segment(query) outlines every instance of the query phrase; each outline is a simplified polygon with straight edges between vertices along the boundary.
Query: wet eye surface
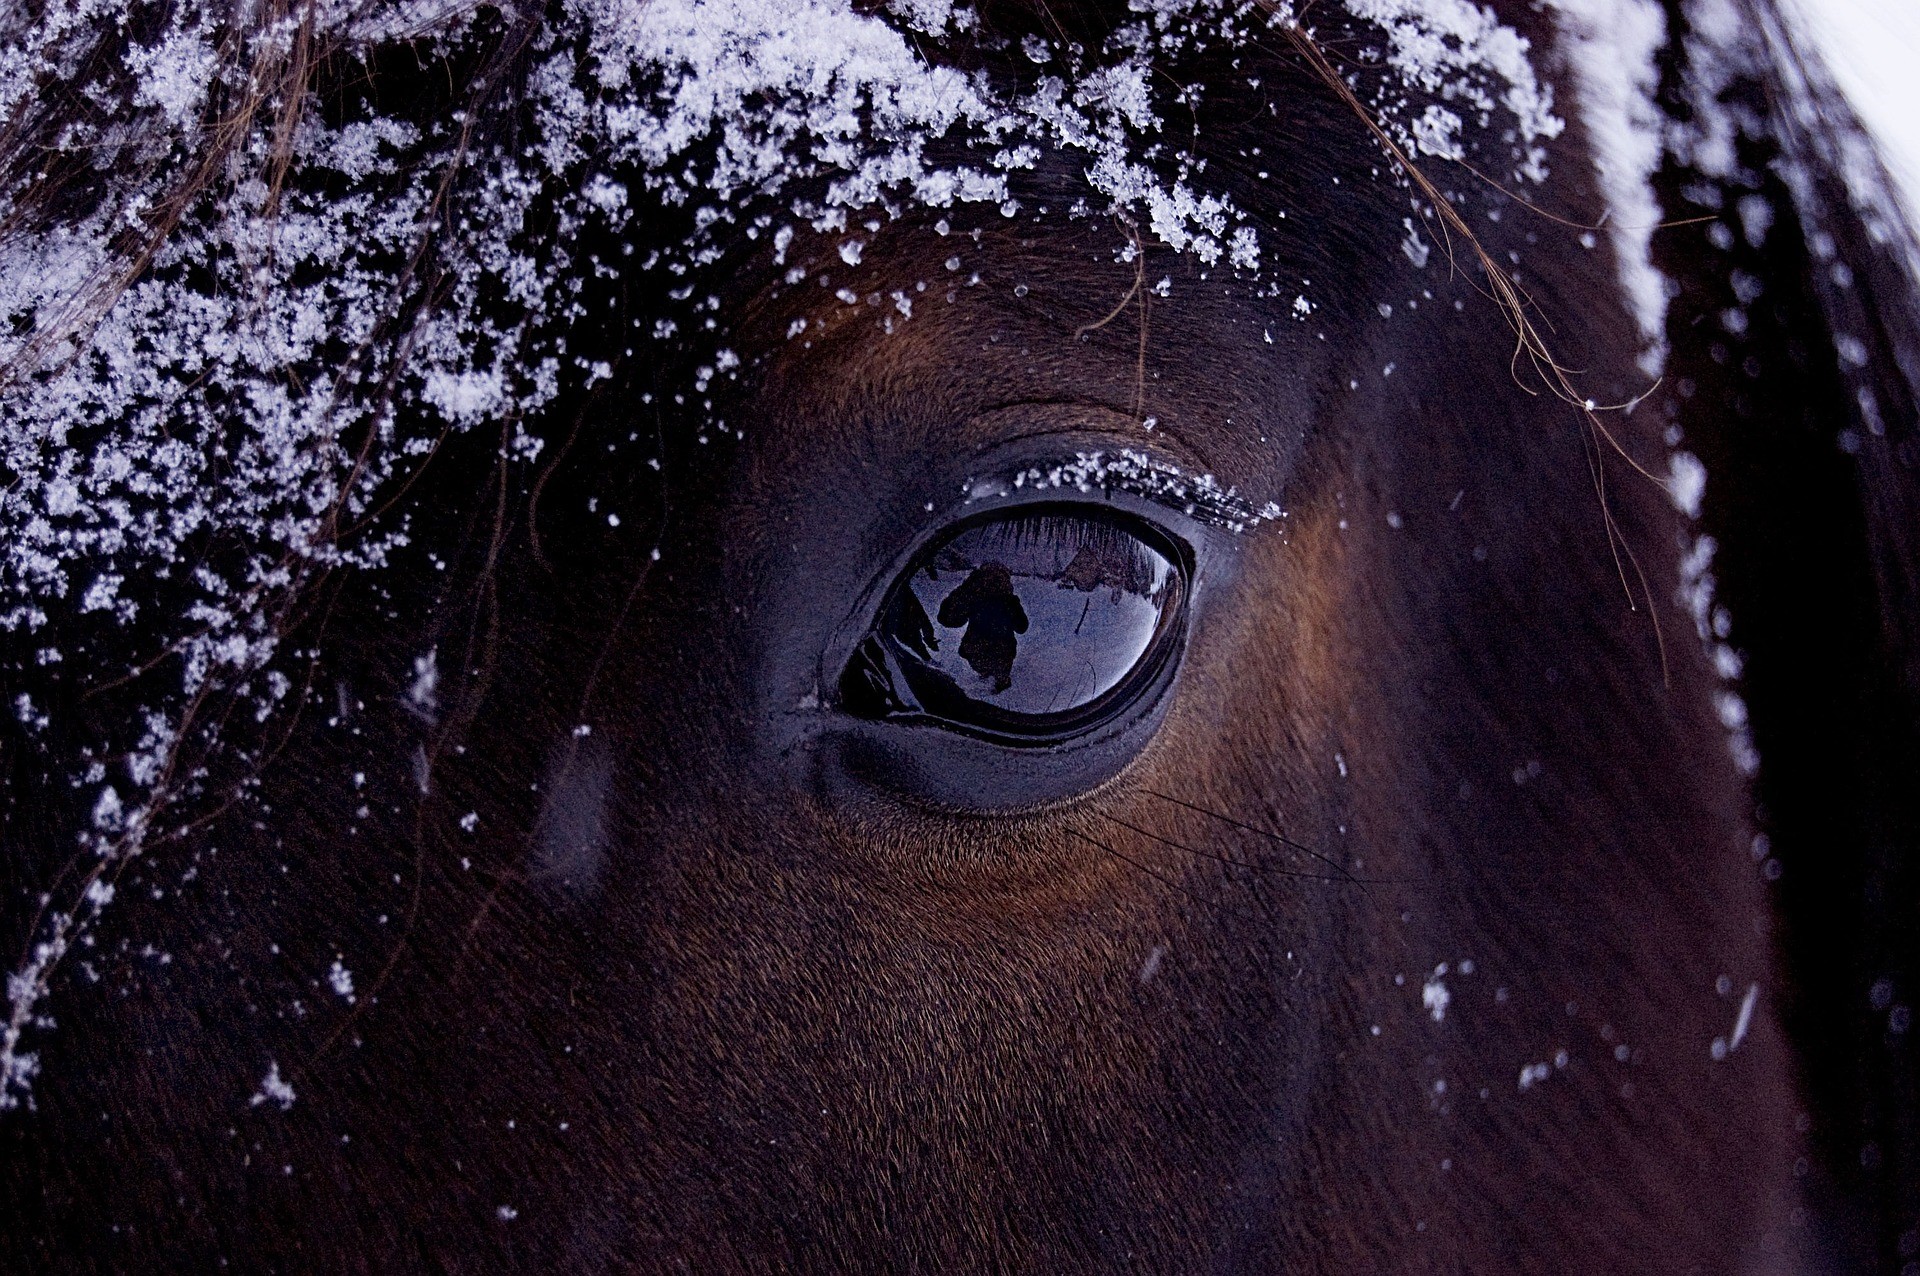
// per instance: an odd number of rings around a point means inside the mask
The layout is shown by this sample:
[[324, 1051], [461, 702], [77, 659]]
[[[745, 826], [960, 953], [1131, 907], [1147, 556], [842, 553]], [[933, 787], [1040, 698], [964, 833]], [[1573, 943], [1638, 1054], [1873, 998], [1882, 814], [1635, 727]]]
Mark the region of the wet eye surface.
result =
[[1188, 585], [1187, 557], [1170, 537], [1141, 519], [1094, 507], [1048, 506], [969, 519], [938, 538], [895, 582], [870, 633], [855, 651], [840, 681], [841, 709], [863, 718], [920, 721], [1011, 744], [1045, 744], [1073, 738], [1124, 713], [1154, 687], [1181, 642]]

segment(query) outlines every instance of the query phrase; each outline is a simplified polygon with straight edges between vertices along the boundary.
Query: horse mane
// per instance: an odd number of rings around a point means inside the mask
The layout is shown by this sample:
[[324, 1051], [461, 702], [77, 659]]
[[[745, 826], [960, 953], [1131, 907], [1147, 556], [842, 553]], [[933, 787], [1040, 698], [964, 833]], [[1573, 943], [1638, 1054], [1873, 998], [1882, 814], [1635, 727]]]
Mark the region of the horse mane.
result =
[[1693, 5], [1671, 0], [1660, 104], [1698, 136], [1714, 111], [1741, 119], [1731, 163], [1671, 155], [1655, 183], [1669, 218], [1710, 217], [1655, 235], [1655, 262], [1675, 287], [1669, 321], [1675, 427], [1710, 475], [1700, 514], [1718, 588], [1702, 637], [1736, 651], [1738, 689], [1757, 755], [1754, 859], [1776, 887], [1777, 949], [1786, 1022], [1795, 1042], [1813, 1143], [1822, 1152], [1810, 1176], [1813, 1200], [1851, 1237], [1850, 1269], [1896, 1268], [1896, 1237], [1914, 1225], [1912, 1203], [1920, 1198], [1920, 1102], [1913, 1034], [1888, 1030], [1889, 998], [1920, 980], [1920, 950], [1911, 921], [1920, 889], [1920, 591], [1920, 250], [1863, 128], [1781, 10], [1760, 0], [1736, 6], [1749, 43], [1709, 80], [1690, 61], [1716, 56]]

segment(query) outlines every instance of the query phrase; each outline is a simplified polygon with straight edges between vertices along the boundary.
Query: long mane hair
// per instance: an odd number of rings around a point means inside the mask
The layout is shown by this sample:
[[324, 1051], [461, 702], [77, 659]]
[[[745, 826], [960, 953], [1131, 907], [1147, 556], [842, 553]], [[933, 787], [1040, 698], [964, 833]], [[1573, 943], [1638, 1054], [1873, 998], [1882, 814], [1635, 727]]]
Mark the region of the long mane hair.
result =
[[[1710, 473], [1699, 525], [1715, 544], [1716, 601], [1703, 617], [1706, 636], [1737, 653], [1738, 685], [1757, 754], [1754, 857], [1777, 887], [1775, 924], [1786, 1011], [1821, 1164], [1812, 1167], [1813, 1196], [1862, 1240], [1858, 1264], [1896, 1269], [1920, 1199], [1920, 1106], [1913, 1038], [1893, 1000], [1920, 979], [1920, 954], [1909, 919], [1920, 890], [1920, 688], [1920, 315], [1914, 234], [1872, 143], [1786, 11], [1758, 2], [1726, 6], [1671, 3], [1660, 103], [1691, 143], [1671, 151], [1655, 182], [1668, 218], [1716, 215], [1711, 222], [1671, 228], [1654, 237], [1655, 261], [1673, 283], [1668, 374], [1681, 393], [1677, 425]], [[1715, 42], [1736, 27], [1740, 56], [1715, 62]], [[1739, 121], [1716, 150], [1712, 112]]]

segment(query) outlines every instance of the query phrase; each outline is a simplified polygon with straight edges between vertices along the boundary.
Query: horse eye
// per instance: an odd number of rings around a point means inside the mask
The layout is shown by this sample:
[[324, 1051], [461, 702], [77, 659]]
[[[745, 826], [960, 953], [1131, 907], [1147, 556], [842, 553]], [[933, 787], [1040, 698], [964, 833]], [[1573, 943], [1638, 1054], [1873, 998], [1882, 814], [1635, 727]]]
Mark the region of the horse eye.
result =
[[937, 540], [896, 580], [869, 634], [855, 651], [840, 681], [840, 707], [858, 717], [926, 722], [1012, 744], [1047, 744], [1082, 734], [1124, 713], [1157, 684], [1182, 636], [1188, 579], [1185, 557], [1170, 537], [1139, 519], [1092, 507], [1052, 506], [966, 520]]

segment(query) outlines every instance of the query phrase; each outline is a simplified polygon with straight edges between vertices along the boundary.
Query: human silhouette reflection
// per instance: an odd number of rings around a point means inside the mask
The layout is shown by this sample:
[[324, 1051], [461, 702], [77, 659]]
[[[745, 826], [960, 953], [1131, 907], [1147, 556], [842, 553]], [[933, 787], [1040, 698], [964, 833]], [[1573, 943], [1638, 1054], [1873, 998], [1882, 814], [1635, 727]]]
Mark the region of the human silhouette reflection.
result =
[[989, 562], [975, 569], [941, 604], [937, 617], [940, 624], [948, 628], [966, 628], [957, 652], [979, 676], [991, 682], [994, 693], [1006, 691], [1011, 683], [1010, 673], [1017, 651], [1017, 635], [1026, 632], [1030, 621], [1014, 589], [1009, 569], [999, 562]]

